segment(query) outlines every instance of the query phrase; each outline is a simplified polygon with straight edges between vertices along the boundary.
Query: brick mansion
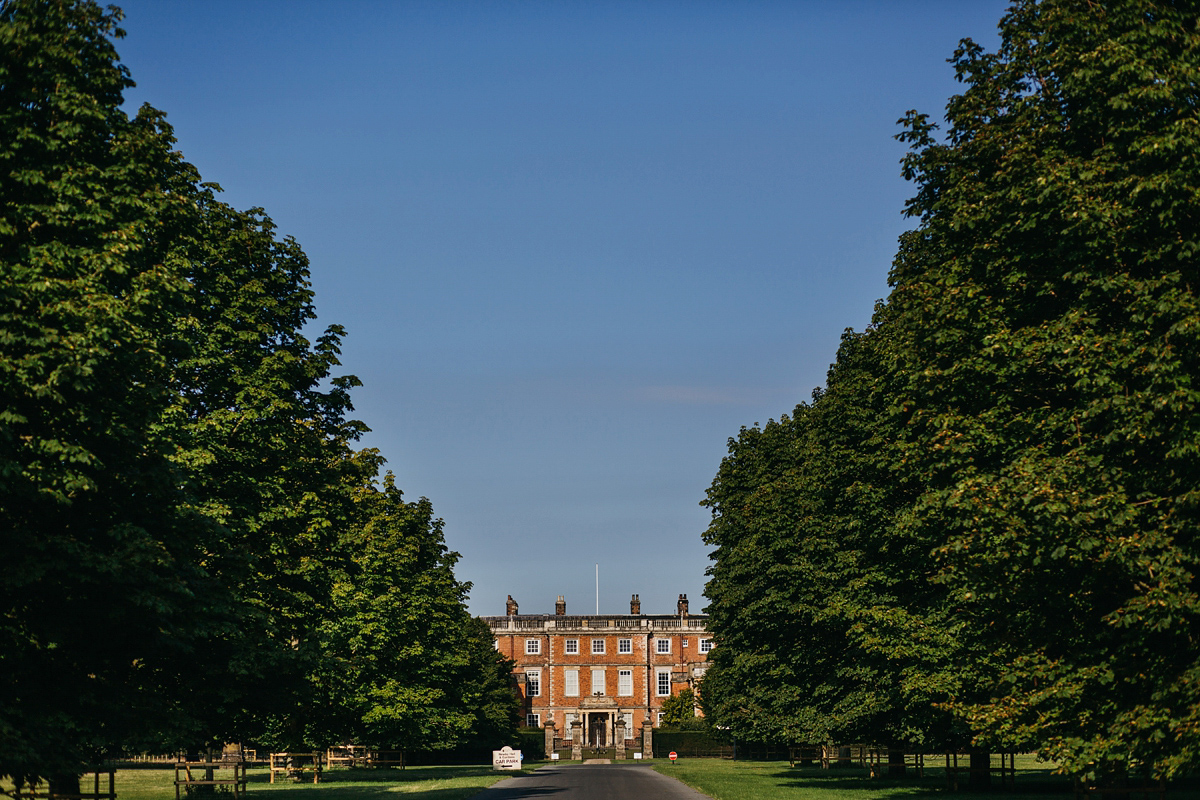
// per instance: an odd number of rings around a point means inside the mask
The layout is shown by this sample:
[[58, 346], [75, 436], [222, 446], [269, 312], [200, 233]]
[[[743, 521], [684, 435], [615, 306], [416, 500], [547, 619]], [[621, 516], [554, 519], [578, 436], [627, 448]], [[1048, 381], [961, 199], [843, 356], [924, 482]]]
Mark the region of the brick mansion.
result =
[[653, 729], [660, 724], [662, 701], [686, 688], [695, 688], [706, 669], [707, 654], [714, 644], [707, 633], [707, 615], [689, 615], [687, 596], [680, 594], [675, 615], [642, 615], [638, 595], [633, 595], [628, 615], [567, 615], [565, 598], [559, 595], [554, 614], [519, 614], [517, 603], [509, 596], [506, 616], [482, 617], [490, 625], [498, 650], [516, 662], [514, 672], [528, 727], [547, 728], [547, 748], [587, 746], [649, 751]]

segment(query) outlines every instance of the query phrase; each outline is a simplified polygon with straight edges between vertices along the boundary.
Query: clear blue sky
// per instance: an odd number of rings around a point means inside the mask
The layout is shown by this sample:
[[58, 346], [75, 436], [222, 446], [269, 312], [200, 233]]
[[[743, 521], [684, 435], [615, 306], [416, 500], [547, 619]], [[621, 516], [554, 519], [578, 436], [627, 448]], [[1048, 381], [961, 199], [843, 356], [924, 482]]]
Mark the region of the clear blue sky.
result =
[[355, 394], [356, 414], [373, 429], [363, 444], [381, 449], [409, 498], [428, 496], [445, 522], [448, 545], [462, 554], [456, 574], [474, 583], [472, 611], [500, 615], [510, 592], [526, 613], [552, 613], [555, 595], [565, 594], [572, 613], [595, 610], [594, 565], [600, 564], [600, 612], [626, 612], [630, 593], [640, 593], [645, 613], [669, 613], [682, 592], [700, 609], [709, 551], [700, 539], [710, 515], [699, 504], [738, 428], [785, 414], [822, 382], [844, 327], [864, 328], [885, 284], [911, 187], [900, 176], [896, 120], [912, 107], [938, 116], [957, 87], [947, 60], [962, 36], [993, 48], [1004, 3], [993, 0], [789, 2], [177, 2], [125, 1], [127, 38], [117, 45], [139, 86], [126, 95], [131, 107], [146, 101], [167, 112], [186, 157], [238, 207], [262, 206], [310, 255], [320, 323], [347, 326], [343, 369], [366, 382]]

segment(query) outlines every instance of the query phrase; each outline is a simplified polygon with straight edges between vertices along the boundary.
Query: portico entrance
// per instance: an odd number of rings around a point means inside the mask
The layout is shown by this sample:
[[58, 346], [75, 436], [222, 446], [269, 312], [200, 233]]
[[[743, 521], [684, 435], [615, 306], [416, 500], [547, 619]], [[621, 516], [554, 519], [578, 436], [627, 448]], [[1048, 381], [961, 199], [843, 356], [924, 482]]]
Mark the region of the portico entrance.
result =
[[587, 731], [589, 746], [596, 749], [601, 749], [608, 746], [608, 733], [609, 713], [605, 712], [592, 712], [587, 715]]

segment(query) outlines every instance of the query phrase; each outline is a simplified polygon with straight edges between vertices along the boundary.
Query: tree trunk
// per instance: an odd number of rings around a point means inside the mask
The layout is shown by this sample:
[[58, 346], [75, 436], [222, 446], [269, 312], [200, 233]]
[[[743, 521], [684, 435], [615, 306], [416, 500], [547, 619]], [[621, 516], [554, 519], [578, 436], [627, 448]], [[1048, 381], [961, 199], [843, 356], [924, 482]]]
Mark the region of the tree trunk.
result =
[[839, 747], [838, 750], [837, 765], [847, 767], [851, 765], [851, 748], [847, 747]]
[[[205, 780], [213, 781], [215, 777], [213, 767], [207, 767], [205, 771]], [[211, 764], [214, 760], [213, 755], [213, 749], [211, 746], [206, 749], [206, 762]], [[215, 786], [210, 785], [205, 787], [215, 792]]]
[[[212, 784], [202, 784], [188, 787], [193, 794], [202, 796], [207, 795], [214, 795], [216, 792], [216, 786]], [[213, 761], [213, 751], [211, 747], [205, 747], [203, 761], [210, 763]], [[214, 770], [210, 767], [204, 768], [204, 780], [210, 781], [214, 779]], [[196, 760], [200, 760], [198, 752]]]
[[991, 753], [987, 750], [972, 748], [969, 752], [969, 766], [968, 789], [973, 790], [987, 790], [991, 785]]
[[47, 781], [49, 793], [53, 794], [70, 795], [77, 795], [81, 794], [80, 774], [62, 774], [48, 777]]
[[1131, 796], [1129, 792], [1113, 791], [1129, 787], [1128, 773], [1123, 764], [1107, 764], [1107, 769], [1099, 770], [1096, 777], [1099, 788], [1107, 790], [1103, 796], [1105, 800], [1130, 800]]
[[887, 773], [889, 777], [904, 777], [906, 774], [905, 757], [905, 749], [903, 745], [896, 745], [888, 747], [888, 766]]

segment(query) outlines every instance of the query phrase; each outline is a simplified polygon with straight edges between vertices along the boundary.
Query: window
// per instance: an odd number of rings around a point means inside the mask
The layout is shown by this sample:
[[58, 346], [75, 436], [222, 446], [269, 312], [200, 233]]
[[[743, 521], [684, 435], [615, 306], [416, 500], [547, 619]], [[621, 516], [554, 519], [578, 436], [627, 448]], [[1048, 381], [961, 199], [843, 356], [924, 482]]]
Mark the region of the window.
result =
[[525, 653], [528, 655], [536, 655], [540, 654], [540, 639], [527, 639], [525, 645]]
[[526, 693], [528, 697], [536, 697], [540, 696], [540, 670], [525, 670], [526, 680], [526, 685], [527, 691]]
[[498, 651], [499, 651], [500, 647], [500, 644], [499, 639], [494, 639], [494, 649]]
[[659, 638], [661, 639], [656, 639], [656, 654], [671, 654], [671, 643], [670, 639]]
[[591, 639], [591, 650], [592, 654], [605, 654], [605, 639]]
[[528, 713], [526, 721], [526, 726], [530, 728], [540, 728], [540, 713]]
[[564, 672], [564, 692], [566, 696], [573, 697], [579, 696], [579, 671], [576, 669], [566, 669]]
[[632, 670], [621, 669], [618, 673], [619, 678], [618, 685], [618, 696], [633, 696], [633, 691]]
[[561, 738], [568, 740], [573, 739], [573, 723], [576, 718], [576, 714], [572, 713], [566, 713], [565, 718], [565, 727]]
[[657, 696], [663, 697], [671, 695], [671, 674], [670, 670], [658, 670], [656, 675], [657, 679]]
[[663, 713], [661, 712], [657, 712], [656, 717], [656, 726], [662, 726]]
[[701, 639], [700, 641], [699, 648], [701, 653], [706, 653], [710, 652], [713, 646], [713, 643], [711, 639]]
[[565, 654], [570, 655], [578, 654], [579, 650], [579, 643], [578, 639], [566, 639], [565, 641], [564, 650]]
[[624, 638], [618, 640], [618, 654], [629, 654], [633, 652], [632, 645], [632, 640]]
[[606, 694], [605, 685], [605, 670], [602, 668], [591, 669], [591, 688], [593, 696], [602, 696]]
[[683, 648], [687, 648], [689, 643], [687, 638], [683, 638], [681, 643]]
[[633, 727], [633, 713], [624, 713], [623, 716], [625, 723], [625, 738], [629, 740], [634, 738]]

